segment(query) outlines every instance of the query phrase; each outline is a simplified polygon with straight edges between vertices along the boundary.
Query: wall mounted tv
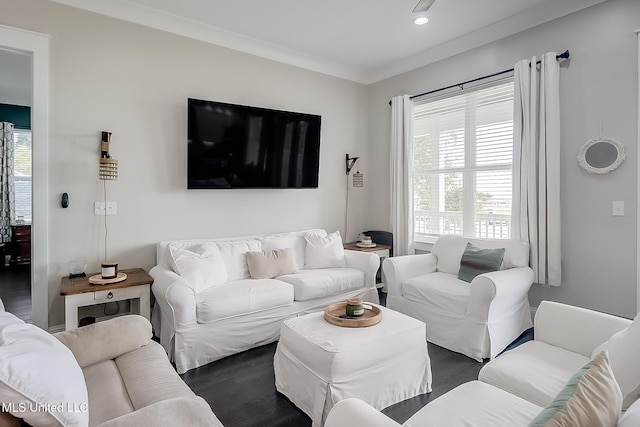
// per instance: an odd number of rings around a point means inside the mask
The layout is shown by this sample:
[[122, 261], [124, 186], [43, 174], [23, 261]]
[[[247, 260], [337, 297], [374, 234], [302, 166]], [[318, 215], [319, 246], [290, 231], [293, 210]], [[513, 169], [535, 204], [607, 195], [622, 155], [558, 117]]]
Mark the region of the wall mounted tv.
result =
[[318, 188], [318, 180], [321, 116], [188, 98], [188, 163], [187, 167], [188, 189], [289, 188]]

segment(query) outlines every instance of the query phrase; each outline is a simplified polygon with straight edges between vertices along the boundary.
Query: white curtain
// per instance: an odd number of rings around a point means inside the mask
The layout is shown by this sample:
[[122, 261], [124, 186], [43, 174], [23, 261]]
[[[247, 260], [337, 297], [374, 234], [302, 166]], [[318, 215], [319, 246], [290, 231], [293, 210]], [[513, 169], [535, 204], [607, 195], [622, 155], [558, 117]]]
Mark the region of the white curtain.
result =
[[554, 51], [543, 55], [538, 69], [536, 57], [518, 62], [514, 68], [515, 91], [514, 96], [514, 146], [513, 187], [514, 191], [513, 218], [513, 237], [530, 243], [530, 264], [535, 274], [534, 282], [559, 287], [561, 283], [560, 191], [560, 134], [559, 101], [559, 65]]
[[[0, 243], [11, 241], [11, 230], [10, 226], [14, 220], [15, 213], [14, 192], [14, 164], [13, 153], [14, 149], [13, 136], [14, 124], [7, 122], [0, 122]], [[3, 258], [0, 262], [4, 262]]]
[[391, 103], [392, 116], [391, 123], [390, 182], [391, 196], [391, 227], [393, 235], [393, 250], [394, 256], [413, 254], [413, 190], [411, 170], [412, 166], [413, 136], [413, 103], [408, 95], [401, 95], [392, 98]]

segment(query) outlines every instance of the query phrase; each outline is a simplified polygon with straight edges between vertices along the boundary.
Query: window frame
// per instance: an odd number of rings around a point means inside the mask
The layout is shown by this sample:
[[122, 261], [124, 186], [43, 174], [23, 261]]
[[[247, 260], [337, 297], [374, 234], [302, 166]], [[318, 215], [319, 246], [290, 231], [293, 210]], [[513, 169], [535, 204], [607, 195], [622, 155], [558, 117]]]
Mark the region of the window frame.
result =
[[[513, 156], [510, 163], [504, 163], [484, 165], [477, 165], [477, 130], [476, 125], [477, 105], [473, 105], [473, 115], [469, 104], [473, 102], [469, 97], [465, 101], [464, 140], [464, 165], [457, 167], [442, 167], [439, 163], [437, 167], [417, 170], [414, 160], [411, 168], [412, 176], [413, 196], [416, 200], [416, 191], [415, 187], [416, 177], [434, 175], [443, 177], [447, 174], [461, 174], [463, 183], [461, 216], [462, 216], [462, 234], [477, 239], [476, 227], [477, 215], [476, 209], [477, 187], [476, 177], [478, 172], [495, 171], [513, 171]], [[485, 81], [462, 90], [443, 92], [419, 98], [414, 105], [414, 130], [416, 121], [416, 107], [426, 104], [440, 101], [506, 84], [514, 84], [513, 73], [490, 81]], [[419, 233], [415, 231], [416, 223], [417, 204], [414, 204], [411, 221], [414, 232], [414, 242], [417, 249], [429, 250], [431, 245], [440, 236], [453, 233], [431, 234]], [[511, 226], [509, 225], [508, 237], [491, 237], [494, 238], [511, 238]], [[515, 190], [511, 185], [511, 201]], [[515, 85], [512, 94], [512, 101], [515, 96]], [[441, 196], [432, 194], [433, 199]], [[441, 148], [441, 141], [436, 146]], [[511, 120], [513, 130], [513, 116]]]
[[[23, 218], [23, 223], [28, 224], [32, 224], [33, 214], [33, 133], [31, 129], [20, 129], [14, 128], [13, 135], [13, 141], [14, 145], [13, 149], [14, 157], [14, 191], [15, 213], [15, 218], [13, 218], [13, 224], [19, 224], [18, 219], [21, 215]], [[28, 134], [29, 141], [30, 161], [30, 175], [18, 177], [17, 175], [18, 171], [15, 165], [16, 155], [16, 139], [17, 134]], [[28, 213], [25, 216], [22, 211], [18, 213], [18, 189], [16, 185], [18, 181], [24, 181], [29, 183], [29, 200], [30, 200]]]

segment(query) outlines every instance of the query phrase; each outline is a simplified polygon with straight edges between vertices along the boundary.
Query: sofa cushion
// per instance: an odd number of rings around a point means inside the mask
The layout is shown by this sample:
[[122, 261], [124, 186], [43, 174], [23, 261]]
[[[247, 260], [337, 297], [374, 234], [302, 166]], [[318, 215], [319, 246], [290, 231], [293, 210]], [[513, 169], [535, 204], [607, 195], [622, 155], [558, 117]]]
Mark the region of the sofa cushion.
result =
[[131, 403], [136, 410], [167, 399], [182, 397], [195, 397], [194, 393], [178, 375], [169, 362], [166, 353], [161, 345], [152, 341], [147, 345], [136, 350], [122, 354], [114, 359], [123, 382], [126, 387]]
[[279, 249], [247, 252], [247, 262], [251, 278], [256, 279], [267, 279], [286, 274], [294, 273], [298, 270], [293, 249], [291, 248]]
[[624, 399], [623, 408], [626, 409], [636, 400], [640, 397], [640, 369], [638, 369], [638, 362], [640, 359], [640, 313], [628, 327], [612, 335], [609, 340], [596, 348], [591, 356], [593, 357], [598, 354], [604, 349], [608, 350], [610, 363], [623, 395]]
[[227, 270], [219, 251], [215, 245], [206, 244], [198, 244], [184, 248], [176, 245], [170, 244], [168, 248], [171, 256], [172, 267], [174, 271], [185, 279], [187, 285], [192, 288], [195, 292], [199, 292], [209, 287], [224, 284], [227, 280]]
[[528, 266], [529, 256], [529, 248], [527, 243], [512, 239], [475, 239], [452, 235], [446, 235], [438, 238], [431, 251], [431, 252], [437, 259], [437, 270], [451, 274], [458, 274], [461, 258], [468, 242], [472, 243], [475, 247], [492, 249], [505, 248], [505, 254], [500, 270], [516, 267], [523, 267]]
[[589, 426], [608, 427], [615, 427], [619, 419], [622, 402], [622, 394], [609, 364], [607, 351], [605, 350], [575, 373], [557, 396], [528, 426], [533, 427]]
[[[152, 338], [152, 327], [149, 320], [139, 315], [125, 315], [113, 318], [106, 322], [99, 322], [75, 329], [56, 333], [55, 337], [71, 350], [81, 368], [105, 360], [112, 359], [121, 354], [132, 351], [148, 344]], [[126, 329], [127, 334], [123, 334]]]
[[344, 254], [344, 249], [341, 237], [338, 230], [325, 236], [317, 233], [309, 233], [304, 236], [307, 243], [305, 255], [305, 269], [330, 268], [347, 266]]
[[243, 240], [215, 241], [207, 243], [217, 247], [227, 270], [227, 280], [230, 281], [249, 278], [250, 276], [246, 259], [246, 253], [252, 251], [258, 251], [262, 250], [261, 243], [258, 239], [247, 239]]
[[125, 414], [131, 413], [135, 410], [128, 395], [126, 387], [121, 377], [117, 366], [114, 360], [108, 360], [88, 366], [83, 371], [87, 386], [90, 410], [89, 415], [89, 421], [91, 426], [96, 426], [104, 422]]
[[485, 273], [499, 270], [503, 260], [505, 248], [493, 249], [482, 249], [477, 247], [468, 242], [461, 259], [458, 275], [459, 279], [470, 283], [477, 275]]
[[89, 421], [87, 388], [82, 372], [71, 351], [50, 334], [33, 325], [25, 323], [10, 313], [1, 310], [0, 315], [0, 402], [11, 405], [11, 413], [32, 425], [49, 425], [86, 426]]
[[435, 272], [430, 274], [419, 276], [406, 280], [400, 284], [403, 297], [409, 300], [430, 306], [440, 307], [450, 313], [456, 314], [463, 318], [466, 315], [468, 300], [470, 293], [470, 287], [468, 283], [458, 279], [456, 275], [439, 272]]
[[364, 272], [351, 268], [326, 268], [322, 269], [302, 270], [294, 274], [283, 275], [276, 278], [294, 286], [294, 301], [304, 301], [329, 296], [348, 291], [364, 287]]
[[480, 427], [507, 427], [524, 426], [534, 418], [543, 408], [526, 400], [485, 383], [477, 381], [470, 381], [459, 386], [430, 402], [406, 421], [403, 427], [415, 427], [436, 426], [459, 427], [467, 426]]
[[503, 389], [543, 407], [548, 405], [564, 387], [573, 374], [585, 365], [590, 360], [586, 356], [538, 341], [533, 340], [524, 343], [515, 348], [504, 353], [485, 365], [479, 372], [478, 379]]
[[196, 294], [196, 314], [198, 323], [207, 323], [239, 315], [244, 315], [272, 308], [288, 305], [294, 301], [294, 291], [293, 286], [280, 280], [270, 279], [243, 279], [230, 282], [220, 286], [213, 287]]

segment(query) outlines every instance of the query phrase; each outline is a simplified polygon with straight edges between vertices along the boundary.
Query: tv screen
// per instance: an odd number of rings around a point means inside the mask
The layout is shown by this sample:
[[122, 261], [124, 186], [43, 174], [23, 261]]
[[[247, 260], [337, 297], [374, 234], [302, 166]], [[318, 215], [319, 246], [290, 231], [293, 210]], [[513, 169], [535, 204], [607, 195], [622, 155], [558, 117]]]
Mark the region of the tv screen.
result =
[[320, 133], [321, 117], [316, 115], [276, 110], [188, 98], [188, 129], [188, 189], [280, 188], [318, 188]]

